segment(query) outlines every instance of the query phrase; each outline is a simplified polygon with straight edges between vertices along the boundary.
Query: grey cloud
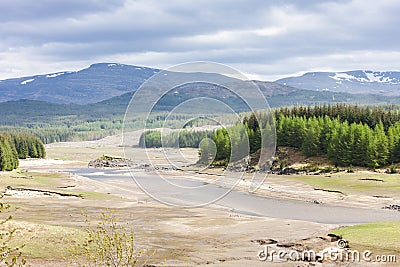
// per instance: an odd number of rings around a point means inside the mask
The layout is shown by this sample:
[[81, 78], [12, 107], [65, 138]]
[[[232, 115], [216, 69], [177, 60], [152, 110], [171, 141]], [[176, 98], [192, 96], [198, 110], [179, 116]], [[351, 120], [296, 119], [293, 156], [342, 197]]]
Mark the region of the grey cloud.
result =
[[0, 3], [0, 10], [3, 12], [0, 18], [0, 22], [21, 21], [44, 20], [52, 18], [57, 18], [74, 17], [90, 13], [111, 10], [123, 4], [123, 0], [70, 0], [66, 1], [62, 0], [37, 0], [33, 1], [21, 0], [2, 0]]
[[[305, 71], [317, 64], [328, 65], [332, 55], [350, 55], [353, 51], [355, 56], [362, 57], [359, 51], [369, 51], [376, 53], [399, 51], [400, 34], [397, 27], [400, 23], [400, 4], [394, 0], [375, 1], [371, 0], [310, 1], [280, 0], [269, 1], [255, 0], [215, 0], [193, 1], [175, 0], [167, 1], [145, 0], [126, 1], [76, 0], [65, 1], [55, 0], [28, 1], [16, 0], [12, 2], [7, 0], [0, 2], [0, 9], [6, 14], [0, 18], [0, 35], [1, 41], [0, 52], [9, 55], [10, 50], [26, 51], [22, 55], [29, 52], [49, 63], [76, 62], [117, 58], [130, 58], [133, 64], [157, 62], [157, 54], [161, 64], [174, 64], [181, 60], [211, 60], [244, 66], [264, 66], [267, 70], [270, 65], [287, 64], [287, 62], [296, 62], [296, 66], [286, 67], [294, 72]], [[337, 68], [344, 68], [350, 64], [346, 60], [347, 56], [338, 56], [334, 61]], [[379, 58], [371, 56], [371, 64], [378, 66], [376, 62]], [[365, 64], [365, 59], [359, 59], [360, 64]]]

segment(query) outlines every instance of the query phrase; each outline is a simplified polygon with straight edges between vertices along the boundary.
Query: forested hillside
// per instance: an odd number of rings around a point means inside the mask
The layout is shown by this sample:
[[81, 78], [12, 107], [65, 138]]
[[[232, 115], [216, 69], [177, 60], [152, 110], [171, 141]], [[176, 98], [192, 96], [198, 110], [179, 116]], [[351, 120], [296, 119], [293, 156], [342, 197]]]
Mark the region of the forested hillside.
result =
[[[296, 107], [276, 109], [274, 113], [277, 146], [281, 146], [299, 148], [307, 156], [326, 156], [335, 166], [347, 166], [354, 165], [374, 168], [400, 162], [400, 113], [396, 107], [388, 106], [355, 106], [338, 104], [333, 106]], [[196, 148], [200, 143], [200, 161], [206, 161], [211, 155], [215, 155], [214, 164], [225, 165], [229, 162], [231, 154], [235, 156], [237, 160], [260, 149], [262, 145], [262, 135], [272, 135], [270, 126], [261, 114], [253, 114], [249, 117], [244, 117], [243, 122], [227, 128], [217, 129], [212, 137], [214, 145], [209, 142], [203, 142], [199, 141], [192, 144]], [[151, 132], [152, 141], [145, 144], [149, 147], [161, 145], [157, 140], [161, 135], [156, 132]], [[192, 140], [191, 133], [198, 139], [202, 134], [198, 132], [188, 132], [181, 138]], [[244, 147], [244, 143], [249, 148], [243, 153], [233, 153], [234, 146], [237, 151], [241, 151], [238, 147]], [[202, 135], [210, 138], [210, 133], [204, 134]]]
[[141, 135], [139, 141], [139, 147], [159, 147], [163, 146], [168, 147], [176, 147], [183, 148], [190, 147], [195, 148], [199, 147], [201, 141], [205, 138], [213, 138], [215, 132], [211, 131], [191, 131], [185, 130], [178, 132], [174, 132], [162, 138], [160, 131], [152, 131], [150, 130]]
[[[45, 143], [68, 141], [93, 140], [121, 132], [123, 125], [127, 129], [137, 129], [143, 126], [144, 114], [134, 114], [124, 123], [124, 116], [128, 105], [134, 93], [127, 93], [96, 103], [83, 105], [73, 104], [58, 104], [35, 100], [20, 100], [0, 103], [0, 131], [22, 132], [36, 135]], [[400, 97], [394, 97], [375, 95], [368, 95], [341, 93], [336, 92], [303, 90], [267, 82], [255, 82], [268, 101], [270, 106], [275, 108], [285, 106], [303, 106], [329, 104], [333, 106], [337, 103], [359, 103], [363, 104], [400, 103]], [[223, 102], [241, 112], [247, 111], [239, 108], [245, 105], [236, 97], [228, 97], [222, 92], [217, 93], [208, 87], [191, 87], [181, 91], [177, 94], [173, 93], [164, 96], [157, 104], [154, 115], [148, 123], [147, 127], [161, 127], [164, 123], [163, 119], [170, 111], [180, 103], [198, 97], [206, 96]], [[203, 101], [201, 110], [209, 110], [208, 117], [221, 116], [222, 112], [216, 112], [221, 109], [215, 105], [213, 101]], [[181, 114], [177, 114], [172, 123], [184, 122], [186, 113], [182, 112]], [[196, 113], [196, 107], [190, 106], [191, 114]]]
[[17, 168], [19, 164], [19, 159], [34, 158], [45, 158], [45, 149], [43, 144], [39, 138], [31, 135], [20, 133], [12, 133], [0, 132], [0, 171], [10, 171]]

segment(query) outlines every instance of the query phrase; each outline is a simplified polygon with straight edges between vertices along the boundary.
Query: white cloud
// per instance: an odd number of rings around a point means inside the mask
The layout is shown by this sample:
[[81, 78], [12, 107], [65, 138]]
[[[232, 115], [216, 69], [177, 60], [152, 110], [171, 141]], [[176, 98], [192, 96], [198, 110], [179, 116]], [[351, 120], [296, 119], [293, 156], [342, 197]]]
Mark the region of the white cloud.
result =
[[[354, 0], [322, 1], [278, 0], [264, 1], [260, 0], [216, 1], [173, 0], [169, 1], [145, 0], [91, 0], [80, 5], [78, 0], [61, 1], [40, 0], [33, 2], [18, 0], [5, 0], [0, 3], [0, 9], [5, 15], [0, 18], [0, 78], [14, 77], [32, 74], [83, 68], [92, 63], [104, 61], [159, 67], [163, 67], [187, 61], [210, 60], [232, 65], [256, 78], [273, 79], [285, 75], [312, 70], [341, 70], [369, 68], [379, 70], [398, 69], [400, 35], [398, 27], [400, 23], [400, 2], [393, 0]], [[22, 10], [30, 10], [29, 14]]]

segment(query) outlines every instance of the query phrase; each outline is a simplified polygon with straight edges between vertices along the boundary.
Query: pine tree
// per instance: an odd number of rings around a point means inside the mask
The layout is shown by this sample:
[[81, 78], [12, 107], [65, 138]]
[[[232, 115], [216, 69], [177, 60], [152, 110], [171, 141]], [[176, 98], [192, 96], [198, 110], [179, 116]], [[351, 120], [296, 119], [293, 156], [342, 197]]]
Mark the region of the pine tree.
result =
[[216, 154], [216, 149], [215, 145], [212, 140], [208, 138], [204, 138], [200, 143], [199, 152], [199, 163], [207, 165], [211, 163], [214, 159]]
[[361, 166], [366, 166], [367, 162], [368, 147], [367, 142], [365, 127], [362, 124], [358, 123], [352, 123], [350, 126], [350, 132], [353, 137], [353, 143], [351, 144], [352, 148], [352, 158], [351, 163], [352, 165]]
[[388, 136], [389, 154], [389, 163], [400, 162], [400, 122], [396, 122], [395, 124], [388, 129]]
[[321, 129], [319, 125], [318, 120], [315, 118], [311, 118], [313, 119], [309, 119], [307, 123], [307, 127], [301, 147], [302, 152], [307, 156], [315, 156], [319, 155], [320, 151], [320, 143]]
[[335, 165], [348, 166], [352, 163], [352, 143], [354, 142], [354, 138], [351, 134], [349, 130], [349, 126], [347, 122], [345, 122], [335, 126], [332, 133], [331, 143], [328, 149], [328, 157], [333, 161]]
[[384, 127], [382, 122], [378, 123], [380, 124], [377, 124], [374, 130], [374, 139], [376, 144], [375, 157], [376, 162], [378, 166], [383, 166], [386, 164], [389, 157], [389, 146], [388, 139], [385, 133]]
[[[215, 134], [213, 139], [216, 146], [216, 154], [215, 159], [218, 160], [224, 160], [228, 159], [228, 150], [227, 152], [228, 145], [225, 143], [229, 142], [229, 136], [228, 138], [224, 137], [227, 136], [227, 133], [225, 128], [221, 129], [218, 129]], [[229, 154], [230, 156], [230, 151]]]

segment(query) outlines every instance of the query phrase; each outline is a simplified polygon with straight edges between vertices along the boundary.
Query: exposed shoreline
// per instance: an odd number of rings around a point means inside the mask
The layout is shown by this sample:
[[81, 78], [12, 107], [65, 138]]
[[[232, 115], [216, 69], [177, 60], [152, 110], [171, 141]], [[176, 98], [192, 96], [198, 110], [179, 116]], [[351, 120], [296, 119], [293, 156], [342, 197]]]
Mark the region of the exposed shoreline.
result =
[[[55, 180], [60, 184], [43, 185], [39, 188], [69, 192], [79, 192], [85, 194], [84, 198], [36, 197], [34, 201], [29, 198], [14, 198], [7, 195], [6, 200], [21, 207], [15, 214], [15, 220], [64, 227], [77, 227], [82, 224], [81, 211], [88, 210], [93, 217], [108, 208], [116, 211], [120, 219], [134, 224], [137, 234], [137, 242], [145, 247], [156, 248], [158, 252], [153, 258], [152, 264], [166, 266], [288, 266], [286, 262], [260, 262], [257, 258], [257, 253], [261, 247], [255, 240], [275, 240], [279, 243], [289, 243], [298, 244], [310, 239], [308, 245], [316, 249], [320, 249], [333, 245], [327, 241], [320, 244], [314, 241], [326, 236], [328, 232], [341, 226], [337, 224], [328, 224], [297, 220], [262, 217], [239, 213], [234, 210], [207, 207], [187, 209], [160, 204], [149, 197], [138, 188], [134, 189], [131, 183], [129, 188], [117, 179], [96, 180], [69, 173], [68, 170], [78, 168], [86, 168], [89, 161], [104, 154], [124, 156], [120, 143], [120, 137], [109, 137], [104, 141], [76, 142], [47, 145], [49, 159], [38, 161], [33, 160], [21, 161], [21, 168], [36, 173], [58, 173], [62, 177]], [[268, 175], [266, 182], [256, 195], [278, 199], [286, 199], [308, 203], [312, 205], [326, 205], [349, 206], [379, 210], [386, 204], [395, 204], [397, 198], [368, 197], [358, 193], [343, 194], [322, 190], [295, 179], [296, 176]], [[221, 174], [220, 170], [211, 169], [195, 176], [176, 170], [157, 170], [176, 179], [193, 179], [197, 181], [211, 183]], [[160, 164], [165, 164], [162, 152], [156, 149], [144, 153], [143, 149], [132, 148], [137, 163], [143, 163], [149, 158]], [[33, 261], [31, 266], [54, 266], [64, 261], [46, 259]], [[240, 182], [238, 189], [244, 192], [248, 191], [251, 175], [247, 173]], [[197, 151], [183, 150], [185, 157], [193, 160], [197, 155]], [[294, 262], [295, 266], [309, 266], [304, 262]], [[176, 157], [173, 151], [166, 151], [171, 156]], [[365, 266], [361, 263], [353, 266]], [[101, 174], [103, 169], [96, 169]], [[129, 175], [128, 169], [124, 174]], [[137, 170], [140, 174], [144, 170]]]

